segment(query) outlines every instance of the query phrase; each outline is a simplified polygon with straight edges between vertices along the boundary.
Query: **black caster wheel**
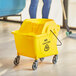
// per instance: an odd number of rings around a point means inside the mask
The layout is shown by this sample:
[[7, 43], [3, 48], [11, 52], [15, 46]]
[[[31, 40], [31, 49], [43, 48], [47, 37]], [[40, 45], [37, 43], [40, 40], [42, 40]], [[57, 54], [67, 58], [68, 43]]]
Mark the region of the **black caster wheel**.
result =
[[15, 66], [17, 66], [18, 65], [20, 60], [20, 56], [17, 56], [14, 61]]
[[58, 59], [58, 55], [54, 55], [53, 60], [52, 58], [52, 63], [55, 64], [56, 64]]
[[35, 70], [36, 70], [38, 65], [38, 60], [36, 60], [33, 62], [32, 69]]
[[45, 58], [40, 58], [41, 63], [44, 59]]

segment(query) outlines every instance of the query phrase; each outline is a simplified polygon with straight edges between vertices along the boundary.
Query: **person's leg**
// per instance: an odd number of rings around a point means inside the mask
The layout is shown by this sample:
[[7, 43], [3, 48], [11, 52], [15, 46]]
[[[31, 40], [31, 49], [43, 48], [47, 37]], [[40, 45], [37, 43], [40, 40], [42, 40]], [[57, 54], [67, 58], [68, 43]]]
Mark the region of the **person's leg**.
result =
[[38, 3], [39, 0], [31, 0], [31, 2], [29, 10], [30, 18], [36, 18], [36, 15]]
[[43, 0], [44, 6], [43, 4], [42, 14], [42, 18], [48, 18], [49, 13], [50, 9], [50, 7], [52, 0]]

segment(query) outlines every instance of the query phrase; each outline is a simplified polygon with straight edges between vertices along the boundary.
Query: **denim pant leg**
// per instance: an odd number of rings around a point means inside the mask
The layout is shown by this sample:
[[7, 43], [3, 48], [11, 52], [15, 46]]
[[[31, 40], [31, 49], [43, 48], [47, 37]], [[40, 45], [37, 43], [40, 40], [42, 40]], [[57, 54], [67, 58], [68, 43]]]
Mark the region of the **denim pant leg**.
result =
[[42, 14], [42, 18], [48, 18], [49, 13], [50, 9], [50, 7], [52, 0], [43, 0], [44, 6], [43, 4]]
[[39, 0], [31, 0], [31, 2], [29, 10], [30, 18], [36, 18], [37, 7], [38, 5]]

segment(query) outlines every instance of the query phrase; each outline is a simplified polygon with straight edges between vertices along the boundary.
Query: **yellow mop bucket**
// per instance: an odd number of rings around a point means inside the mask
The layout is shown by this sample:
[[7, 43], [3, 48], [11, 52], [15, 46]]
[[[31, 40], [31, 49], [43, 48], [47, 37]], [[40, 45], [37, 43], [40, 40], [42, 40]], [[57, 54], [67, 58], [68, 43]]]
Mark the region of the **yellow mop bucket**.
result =
[[33, 62], [32, 68], [33, 70], [37, 69], [38, 60], [39, 58], [42, 62], [44, 58], [45, 57], [49, 56], [54, 55], [52, 62], [55, 64], [57, 61], [58, 54], [57, 43], [57, 36], [60, 29], [59, 25], [58, 25], [51, 19], [26, 19], [23, 23], [19, 30], [14, 31], [12, 32], [14, 35], [15, 41], [17, 52], [17, 56], [14, 61], [14, 64], [17, 65], [19, 64], [20, 56], [20, 55], [30, 57], [35, 59], [34, 64]]

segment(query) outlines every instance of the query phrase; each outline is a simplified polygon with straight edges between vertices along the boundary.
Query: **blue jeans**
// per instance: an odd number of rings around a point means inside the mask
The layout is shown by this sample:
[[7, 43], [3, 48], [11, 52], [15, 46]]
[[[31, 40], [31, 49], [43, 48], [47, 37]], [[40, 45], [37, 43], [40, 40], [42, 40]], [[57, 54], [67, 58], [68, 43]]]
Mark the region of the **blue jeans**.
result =
[[[37, 7], [38, 5], [39, 0], [31, 0], [31, 2], [29, 10], [30, 18], [36, 18]], [[52, 0], [43, 0], [44, 6], [43, 4], [42, 14], [42, 18], [48, 18], [49, 12], [50, 11], [50, 7]]]

